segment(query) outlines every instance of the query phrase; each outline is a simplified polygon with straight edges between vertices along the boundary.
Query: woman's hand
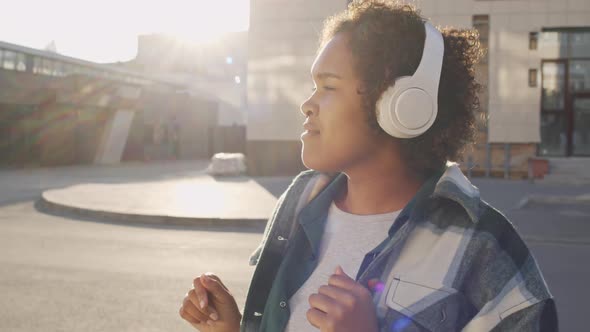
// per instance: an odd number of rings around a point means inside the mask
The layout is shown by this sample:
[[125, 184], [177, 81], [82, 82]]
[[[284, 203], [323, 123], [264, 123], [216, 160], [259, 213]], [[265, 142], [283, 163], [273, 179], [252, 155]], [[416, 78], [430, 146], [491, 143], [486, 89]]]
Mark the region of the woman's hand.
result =
[[329, 278], [328, 285], [324, 285], [320, 287], [317, 294], [312, 294], [309, 298], [309, 303], [311, 307], [307, 312], [307, 318], [311, 325], [315, 326], [322, 332], [328, 332], [365, 331], [369, 332], [378, 331], [378, 325], [376, 313], [370, 291], [344, 273], [339, 265], [334, 274]]
[[201, 332], [237, 332], [240, 328], [241, 315], [236, 302], [234, 298], [218, 277], [212, 274], [205, 274], [193, 280], [193, 288], [186, 294], [179, 312], [180, 316]]

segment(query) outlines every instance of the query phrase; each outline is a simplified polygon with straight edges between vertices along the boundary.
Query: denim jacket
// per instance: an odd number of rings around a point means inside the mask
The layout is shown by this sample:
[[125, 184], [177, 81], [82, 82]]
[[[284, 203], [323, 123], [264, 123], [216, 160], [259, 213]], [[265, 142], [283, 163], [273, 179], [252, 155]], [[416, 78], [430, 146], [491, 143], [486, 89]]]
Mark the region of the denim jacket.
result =
[[[356, 277], [356, 281], [369, 288], [368, 281], [376, 278], [379, 282], [370, 287], [381, 331], [557, 331], [557, 316], [554, 301], [533, 256], [510, 222], [500, 213], [480, 198], [478, 189], [468, 181], [456, 164], [450, 164], [426, 181], [415, 196], [392, 223], [390, 230], [382, 243], [366, 254]], [[346, 182], [345, 174], [328, 175], [312, 171], [307, 171], [298, 175], [278, 201], [276, 208], [268, 222], [261, 244], [251, 257], [250, 263], [256, 266], [244, 309], [241, 331], [264, 331], [275, 332], [284, 330], [290, 316], [288, 300], [307, 279], [317, 265], [317, 256], [329, 207], [338, 192]]]

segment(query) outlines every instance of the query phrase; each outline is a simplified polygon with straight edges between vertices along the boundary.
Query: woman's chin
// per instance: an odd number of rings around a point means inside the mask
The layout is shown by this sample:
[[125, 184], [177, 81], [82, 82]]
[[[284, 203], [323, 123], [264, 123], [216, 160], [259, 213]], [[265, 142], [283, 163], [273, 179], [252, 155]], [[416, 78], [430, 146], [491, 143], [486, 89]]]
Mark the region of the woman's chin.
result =
[[325, 158], [318, 157], [314, 155], [315, 156], [307, 156], [304, 151], [302, 154], [302, 161], [305, 167], [308, 169], [314, 170], [320, 172], [328, 173], [332, 173], [337, 172], [336, 168], [330, 165], [325, 162]]
[[302, 152], [302, 161], [305, 167], [308, 169], [319, 171], [318, 167], [322, 168], [321, 167], [321, 162], [318, 160], [316, 160], [320, 158], [315, 158], [314, 156], [310, 156], [308, 155], [304, 152]]

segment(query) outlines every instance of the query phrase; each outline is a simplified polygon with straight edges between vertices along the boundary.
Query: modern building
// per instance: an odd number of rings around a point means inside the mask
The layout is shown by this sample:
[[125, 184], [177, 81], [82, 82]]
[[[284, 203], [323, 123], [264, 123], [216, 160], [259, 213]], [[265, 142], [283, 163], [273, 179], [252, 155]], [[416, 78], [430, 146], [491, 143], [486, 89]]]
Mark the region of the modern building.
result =
[[[522, 177], [527, 175], [531, 159], [586, 157], [590, 156], [590, 2], [586, 0], [553, 1], [547, 0], [419, 0], [411, 1], [436, 25], [478, 29], [482, 43], [487, 49], [487, 55], [477, 67], [477, 78], [486, 87], [480, 97], [482, 103], [477, 144], [471, 147], [462, 165], [468, 172], [491, 175]], [[300, 159], [300, 135], [304, 119], [298, 107], [307, 97], [312, 86], [309, 71], [317, 49], [317, 42], [324, 18], [346, 8], [349, 0], [299, 1], [278, 0], [274, 1], [251, 0], [251, 11], [248, 62], [248, 92], [247, 151], [250, 171], [254, 174], [291, 174], [303, 169]]]
[[179, 159], [209, 158], [216, 147], [214, 136], [218, 121], [218, 101], [211, 96], [191, 90], [185, 85], [173, 80], [119, 68], [115, 65], [102, 65], [65, 56], [52, 52], [38, 50], [0, 41], [0, 167], [46, 166], [88, 163], [115, 163], [128, 160]]

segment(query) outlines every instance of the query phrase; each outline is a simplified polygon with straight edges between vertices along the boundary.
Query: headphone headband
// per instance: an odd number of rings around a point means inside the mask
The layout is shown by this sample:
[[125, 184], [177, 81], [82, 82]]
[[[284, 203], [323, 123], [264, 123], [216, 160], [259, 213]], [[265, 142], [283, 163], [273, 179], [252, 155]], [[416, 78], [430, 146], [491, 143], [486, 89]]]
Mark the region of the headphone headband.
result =
[[419, 85], [432, 96], [435, 97], [438, 95], [438, 89], [442, 66], [444, 51], [444, 42], [441, 33], [433, 26], [429, 23], [425, 21], [425, 42], [420, 63], [412, 78], [421, 84]]

